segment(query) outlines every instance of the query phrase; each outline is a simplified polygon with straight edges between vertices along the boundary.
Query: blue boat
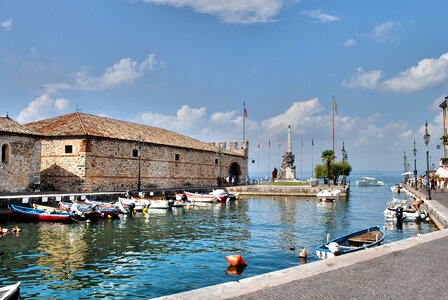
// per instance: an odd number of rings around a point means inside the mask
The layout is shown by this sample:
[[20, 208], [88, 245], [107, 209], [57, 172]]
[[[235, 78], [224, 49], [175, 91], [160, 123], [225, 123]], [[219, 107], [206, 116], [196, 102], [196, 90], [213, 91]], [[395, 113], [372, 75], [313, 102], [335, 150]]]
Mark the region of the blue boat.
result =
[[362, 230], [337, 238], [317, 247], [316, 248], [316, 253], [319, 259], [324, 259], [358, 251], [368, 248], [374, 247], [382, 244], [384, 240], [384, 233], [383, 229], [378, 226], [375, 226]]
[[19, 218], [30, 221], [35, 221], [58, 222], [64, 222], [68, 223], [76, 221], [73, 214], [69, 212], [64, 212], [58, 211], [50, 212], [45, 210], [34, 208], [27, 207], [11, 204], [10, 208], [13, 215]]

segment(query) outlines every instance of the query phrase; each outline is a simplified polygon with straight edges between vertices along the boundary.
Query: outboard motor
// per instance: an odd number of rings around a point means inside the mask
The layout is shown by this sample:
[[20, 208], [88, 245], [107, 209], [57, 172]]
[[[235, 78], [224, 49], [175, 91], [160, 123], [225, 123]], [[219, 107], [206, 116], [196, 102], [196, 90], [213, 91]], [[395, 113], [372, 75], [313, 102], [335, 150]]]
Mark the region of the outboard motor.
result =
[[396, 211], [395, 216], [397, 220], [397, 223], [402, 223], [403, 221], [403, 209], [400, 205], [399, 207], [397, 207]]

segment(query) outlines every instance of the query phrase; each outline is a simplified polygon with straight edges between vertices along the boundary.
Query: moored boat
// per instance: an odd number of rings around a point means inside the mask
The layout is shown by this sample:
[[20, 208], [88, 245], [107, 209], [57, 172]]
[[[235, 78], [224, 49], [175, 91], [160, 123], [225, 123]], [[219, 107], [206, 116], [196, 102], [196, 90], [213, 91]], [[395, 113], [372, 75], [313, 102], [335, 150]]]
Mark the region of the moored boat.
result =
[[350, 253], [369, 248], [374, 247], [382, 244], [384, 240], [384, 233], [383, 229], [378, 226], [374, 226], [369, 228], [358, 231], [329, 241], [326, 243], [316, 247], [316, 253], [319, 259], [324, 259], [336, 256]]
[[387, 206], [383, 213], [386, 220], [390, 220], [397, 221], [397, 212], [401, 215], [400, 220], [406, 222], [419, 221], [426, 220], [429, 215], [425, 209], [419, 204], [417, 208], [415, 205], [411, 204], [407, 201], [394, 198], [388, 202]]
[[34, 221], [59, 222], [66, 222], [68, 223], [76, 221], [72, 213], [70, 212], [54, 211], [56, 212], [49, 212], [45, 210], [35, 208], [25, 207], [13, 204], [10, 205], [12, 214], [17, 217], [27, 220]]
[[190, 202], [195, 203], [215, 203], [220, 199], [215, 196], [216, 195], [210, 194], [193, 193], [185, 191], [184, 191], [184, 194]]
[[328, 202], [338, 200], [340, 196], [341, 192], [341, 190], [337, 189], [324, 189], [326, 190], [321, 190], [321, 191], [317, 193], [317, 197], [318, 201], [324, 202]]
[[395, 185], [391, 186], [391, 191], [395, 193], [401, 193], [402, 188], [401, 184], [393, 184]]
[[21, 282], [17, 282], [17, 283], [10, 285], [2, 287], [0, 287], [0, 300], [6, 300], [19, 299], [20, 289]]
[[124, 198], [118, 197], [119, 201], [124, 205], [131, 207], [133, 206], [133, 210], [138, 211], [142, 211], [148, 208], [150, 204], [150, 200], [142, 198], [137, 198], [133, 197], [129, 198]]
[[174, 200], [160, 199], [152, 199], [154, 200], [150, 200], [150, 204], [149, 209], [169, 209], [173, 206]]

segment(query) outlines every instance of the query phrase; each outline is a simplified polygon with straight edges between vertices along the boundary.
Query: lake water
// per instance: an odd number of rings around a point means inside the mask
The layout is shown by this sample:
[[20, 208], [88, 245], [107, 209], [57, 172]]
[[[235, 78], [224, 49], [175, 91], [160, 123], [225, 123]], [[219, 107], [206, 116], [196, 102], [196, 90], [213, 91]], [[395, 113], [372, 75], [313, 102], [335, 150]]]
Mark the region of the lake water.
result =
[[[231, 203], [207, 207], [150, 212], [117, 220], [106, 220], [95, 223], [65, 224], [41, 223], [18, 223], [22, 230], [18, 236], [10, 234], [0, 239], [0, 284], [4, 285], [22, 280], [21, 298], [44, 299], [82, 299], [101, 298], [146, 299], [240, 279], [299, 265], [305, 262], [298, 259], [298, 253], [306, 246], [308, 254], [307, 263], [318, 261], [313, 248], [325, 242], [328, 232], [332, 238], [375, 225], [386, 226], [385, 244], [435, 230], [433, 223], [405, 223], [402, 229], [385, 222], [382, 214], [386, 204], [393, 197], [389, 186], [400, 181], [399, 177], [372, 174], [377, 178], [386, 181], [386, 187], [357, 187], [353, 184], [357, 178], [352, 176], [352, 186], [349, 199], [341, 199], [333, 203], [318, 203], [315, 198], [275, 197], [260, 197], [244, 199]], [[242, 254], [248, 265], [239, 276], [226, 273], [228, 266], [225, 255]], [[0, 225], [12, 227], [16, 222], [2, 220]]]

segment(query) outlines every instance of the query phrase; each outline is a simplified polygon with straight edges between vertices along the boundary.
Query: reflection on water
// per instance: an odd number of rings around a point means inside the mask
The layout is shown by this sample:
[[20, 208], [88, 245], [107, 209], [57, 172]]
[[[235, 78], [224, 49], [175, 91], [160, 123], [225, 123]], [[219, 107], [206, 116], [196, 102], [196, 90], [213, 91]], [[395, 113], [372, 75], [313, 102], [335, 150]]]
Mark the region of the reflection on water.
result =
[[[244, 278], [318, 260], [313, 249], [325, 241], [328, 233], [332, 238], [373, 225], [385, 225], [387, 243], [434, 230], [433, 224], [405, 222], [400, 229], [393, 223], [384, 223], [383, 211], [391, 195], [389, 187], [353, 188], [349, 199], [341, 199], [333, 203], [317, 202], [315, 198], [274, 197], [254, 198], [223, 204], [215, 204], [202, 207], [192, 206], [167, 210], [152, 210], [132, 216], [126, 216], [119, 220], [105, 220], [100, 222], [75, 224], [27, 223], [19, 224], [23, 231], [17, 236], [9, 235], [0, 239], [0, 283], [8, 284], [18, 280], [22, 281], [22, 295], [26, 298], [85, 299], [96, 298], [148, 298], [175, 293], [200, 287]], [[245, 269], [229, 268], [225, 255], [242, 254], [248, 265]], [[298, 253], [307, 248], [308, 259], [299, 259]], [[4, 225], [11, 227], [16, 223], [10, 222]]]

